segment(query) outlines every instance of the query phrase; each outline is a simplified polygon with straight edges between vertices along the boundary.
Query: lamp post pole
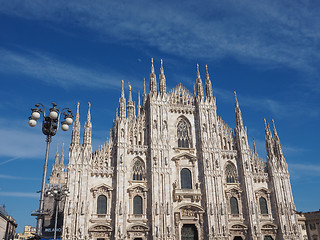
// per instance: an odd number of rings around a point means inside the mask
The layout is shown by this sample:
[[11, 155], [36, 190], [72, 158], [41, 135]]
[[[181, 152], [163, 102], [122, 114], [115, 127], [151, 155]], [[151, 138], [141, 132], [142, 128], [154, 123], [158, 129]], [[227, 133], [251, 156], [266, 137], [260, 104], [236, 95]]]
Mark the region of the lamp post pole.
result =
[[71, 111], [69, 108], [65, 108], [60, 111], [56, 108], [57, 104], [52, 103], [53, 107], [49, 109], [50, 111], [49, 116], [46, 116], [45, 107], [40, 103], [35, 105], [36, 109], [31, 109], [32, 113], [29, 119], [29, 127], [36, 127], [37, 121], [41, 116], [41, 112], [43, 117], [42, 126], [42, 131], [45, 136], [46, 134], [46, 150], [45, 161], [43, 170], [42, 185], [40, 199], [40, 203], [39, 210], [35, 213], [31, 215], [37, 216], [37, 225], [36, 234], [40, 239], [42, 235], [42, 230], [44, 211], [44, 201], [45, 187], [47, 172], [48, 162], [50, 143], [53, 137], [56, 133], [59, 127], [59, 122], [61, 114], [65, 115], [64, 116], [64, 121], [61, 122], [61, 128], [64, 132], [68, 130], [73, 121], [73, 116]]

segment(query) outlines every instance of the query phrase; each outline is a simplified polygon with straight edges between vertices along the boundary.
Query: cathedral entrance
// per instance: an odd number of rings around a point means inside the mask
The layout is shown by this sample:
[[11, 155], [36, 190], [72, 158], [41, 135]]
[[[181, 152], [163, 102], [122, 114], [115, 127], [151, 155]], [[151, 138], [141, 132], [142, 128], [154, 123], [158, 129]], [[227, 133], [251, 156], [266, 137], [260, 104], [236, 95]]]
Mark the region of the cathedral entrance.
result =
[[181, 231], [181, 240], [198, 240], [198, 232], [196, 226], [193, 224], [184, 224]]
[[235, 236], [233, 240], [243, 240], [243, 238], [239, 236], [236, 236], [236, 238]]

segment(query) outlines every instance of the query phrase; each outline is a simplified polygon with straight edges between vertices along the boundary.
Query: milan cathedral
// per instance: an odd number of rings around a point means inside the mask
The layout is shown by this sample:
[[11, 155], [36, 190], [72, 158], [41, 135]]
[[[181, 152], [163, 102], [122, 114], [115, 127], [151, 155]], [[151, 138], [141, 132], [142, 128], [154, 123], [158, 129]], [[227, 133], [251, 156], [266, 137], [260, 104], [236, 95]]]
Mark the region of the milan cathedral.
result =
[[168, 92], [166, 88], [166, 80], [162, 59], [159, 75], [157, 79], [152, 59], [150, 78], [150, 89], [147, 94], [145, 83], [141, 102], [139, 93], [137, 107], [132, 100], [131, 85], [126, 99], [123, 81], [117, 114], [109, 137], [105, 144], [93, 152], [92, 145], [92, 123], [89, 103], [87, 118], [84, 127], [83, 140], [80, 144], [80, 120], [78, 103], [69, 152], [69, 163], [64, 165], [62, 152], [61, 161], [57, 155], [50, 179], [50, 183], [67, 185], [71, 195], [65, 199], [63, 214], [63, 224], [62, 239], [83, 239], [104, 240], [111, 239], [143, 240], [150, 239], [175, 240], [213, 239], [294, 240], [302, 239], [294, 203], [287, 164], [283, 154], [278, 134], [273, 121], [272, 131], [265, 119], [265, 139], [267, 154], [266, 163], [259, 156], [254, 145], [252, 149], [248, 143], [247, 130], [243, 122], [241, 110], [235, 93], [235, 111], [236, 129], [231, 129], [217, 114], [217, 107], [207, 66], [204, 87], [197, 65], [196, 82], [193, 94], [181, 84]]

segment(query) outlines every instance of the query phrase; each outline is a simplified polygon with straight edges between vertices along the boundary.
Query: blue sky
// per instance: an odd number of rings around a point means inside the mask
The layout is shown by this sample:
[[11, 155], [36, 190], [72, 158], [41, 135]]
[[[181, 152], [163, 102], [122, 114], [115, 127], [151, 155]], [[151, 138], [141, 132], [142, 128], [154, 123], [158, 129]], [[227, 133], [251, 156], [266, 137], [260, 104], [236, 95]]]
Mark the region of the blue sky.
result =
[[[235, 127], [233, 91], [237, 91], [238, 98], [251, 145], [254, 136], [260, 156], [266, 159], [263, 118], [270, 122], [274, 118], [290, 171], [292, 187], [297, 211], [314, 211], [320, 208], [319, 201], [320, 167], [318, 151], [320, 147], [319, 137], [320, 107], [320, 28], [320, 3], [316, 1], [249, 1], [182, 1], [128, 1], [38, 1], [0, 0], [0, 111], [0, 204], [5, 204], [7, 212], [14, 217], [19, 225], [18, 231], [22, 231], [24, 224], [35, 226], [35, 218], [30, 216], [31, 211], [38, 208], [39, 197], [36, 192], [40, 190], [45, 151], [45, 137], [41, 132], [40, 126], [31, 129], [27, 124], [31, 106], [40, 101], [48, 108], [53, 100], [60, 106], [76, 110], [76, 103], [80, 101], [80, 118], [82, 127], [85, 121], [88, 101], [92, 103], [93, 141], [94, 150], [106, 141], [118, 103], [122, 80], [132, 84], [134, 99], [137, 103], [138, 91], [142, 92], [143, 77], [149, 80], [150, 58], [154, 58], [156, 71], [159, 75], [160, 59], [163, 59], [168, 89], [174, 88], [181, 81], [191, 92], [196, 76], [196, 64], [200, 63], [200, 71], [204, 79], [207, 63], [217, 101], [218, 113], [230, 127]], [[58, 143], [65, 143], [65, 153], [68, 149], [71, 133], [59, 131], [51, 144], [49, 167], [51, 168]]]

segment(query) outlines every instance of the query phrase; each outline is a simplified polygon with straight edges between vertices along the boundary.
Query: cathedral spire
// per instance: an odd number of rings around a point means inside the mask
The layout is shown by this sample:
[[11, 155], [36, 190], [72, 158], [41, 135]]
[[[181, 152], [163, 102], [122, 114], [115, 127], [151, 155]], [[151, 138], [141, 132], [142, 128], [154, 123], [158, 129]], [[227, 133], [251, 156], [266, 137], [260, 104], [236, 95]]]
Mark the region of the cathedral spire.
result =
[[236, 92], [234, 90], [235, 102], [235, 109], [236, 121], [237, 127], [241, 127], [241, 128], [245, 127], [243, 125], [242, 115], [239, 105], [237, 98]]
[[121, 119], [125, 119], [126, 117], [126, 101], [124, 91], [124, 82], [122, 79], [122, 84], [121, 97], [119, 99], [119, 118]]
[[279, 137], [277, 133], [277, 132], [274, 121], [272, 118], [273, 128], [274, 142], [276, 153], [279, 156], [276, 156], [280, 159], [284, 159], [283, 152], [282, 153], [282, 148]]
[[212, 87], [211, 79], [210, 81], [208, 70], [207, 64], [205, 67], [206, 67], [206, 79], [205, 83], [206, 91], [206, 100], [207, 98], [210, 102], [213, 98]]
[[55, 157], [55, 161], [54, 165], [55, 167], [59, 166], [59, 157], [58, 148], [59, 144], [57, 144], [57, 148]]
[[156, 77], [154, 69], [153, 60], [153, 58], [151, 58], [151, 66], [150, 81], [150, 92], [151, 96], [153, 96], [157, 94], [157, 88]]
[[92, 103], [88, 102], [88, 107], [87, 120], [84, 127], [85, 129], [84, 128], [83, 144], [85, 145], [89, 145], [91, 144], [92, 134], [92, 129], [91, 116], [90, 112], [91, 104]]
[[256, 144], [255, 143], [255, 139], [253, 137], [253, 141], [254, 153], [257, 153]]
[[143, 107], [144, 107], [147, 100], [146, 90], [145, 77], [144, 80], [144, 84], [142, 97], [143, 99], [142, 98], [142, 103]]
[[137, 111], [137, 115], [139, 118], [140, 114], [141, 107], [140, 100], [140, 91], [138, 91], [138, 100]]
[[80, 103], [78, 101], [77, 106], [77, 110], [74, 123], [73, 126], [72, 135], [71, 146], [78, 146], [80, 143], [80, 129], [79, 112], [79, 107]]
[[203, 100], [204, 96], [203, 95], [203, 88], [202, 81], [200, 75], [199, 68], [199, 64], [197, 64], [197, 76], [196, 83], [197, 97], [201, 100], [199, 101]]
[[265, 139], [267, 155], [267, 159], [271, 160], [273, 156], [273, 148], [272, 144], [273, 140], [272, 135], [271, 133], [268, 125], [265, 118], [264, 117], [265, 129]]
[[163, 67], [163, 60], [161, 59], [160, 75], [159, 76], [159, 93], [162, 97], [166, 92], [166, 80]]
[[62, 145], [62, 150], [60, 160], [60, 166], [62, 166], [63, 168], [64, 164], [64, 142]]
[[132, 118], [134, 115], [134, 105], [132, 99], [132, 88], [130, 84], [129, 85], [129, 96], [127, 104], [127, 108], [128, 118]]

